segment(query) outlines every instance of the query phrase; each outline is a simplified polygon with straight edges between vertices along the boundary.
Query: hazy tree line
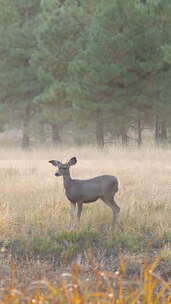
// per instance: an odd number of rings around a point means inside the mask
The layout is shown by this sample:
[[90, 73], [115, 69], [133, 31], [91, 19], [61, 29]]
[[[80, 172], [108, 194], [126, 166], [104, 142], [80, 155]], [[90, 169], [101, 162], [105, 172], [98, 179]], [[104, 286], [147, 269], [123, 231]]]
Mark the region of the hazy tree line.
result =
[[171, 0], [165, 0], [48, 0], [0, 0], [0, 131], [15, 128], [22, 130], [22, 147], [29, 147], [32, 142], [39, 144], [49, 142], [58, 145], [62, 143], [75, 143], [79, 144], [94, 143], [102, 147], [107, 141], [120, 142], [126, 146], [132, 139], [132, 133], [136, 145], [140, 146], [143, 142], [143, 130], [150, 129], [156, 144], [169, 143], [171, 136]]

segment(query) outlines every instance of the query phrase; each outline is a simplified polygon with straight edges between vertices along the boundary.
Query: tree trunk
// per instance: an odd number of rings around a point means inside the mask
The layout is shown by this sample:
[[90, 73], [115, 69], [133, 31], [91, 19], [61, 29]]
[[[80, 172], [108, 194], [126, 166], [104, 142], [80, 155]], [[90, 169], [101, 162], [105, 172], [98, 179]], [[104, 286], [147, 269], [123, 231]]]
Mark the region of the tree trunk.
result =
[[104, 131], [102, 118], [102, 114], [101, 110], [97, 110], [96, 113], [96, 138], [97, 146], [101, 148], [105, 147], [104, 146]]
[[167, 140], [167, 129], [165, 121], [161, 121], [160, 126], [161, 131], [160, 129], [161, 133], [160, 131], [160, 137], [162, 142], [166, 142]]
[[21, 148], [26, 149], [30, 147], [30, 138], [28, 134], [26, 133], [25, 132], [23, 128], [22, 146], [23, 147]]
[[121, 131], [121, 136], [122, 146], [124, 147], [128, 145], [128, 138], [127, 133], [124, 127]]
[[28, 105], [26, 108], [25, 112], [25, 116], [23, 124], [23, 128], [22, 143], [22, 148], [25, 149], [29, 148], [30, 147], [30, 143], [29, 128], [30, 121], [31, 115], [31, 107]]
[[159, 116], [156, 116], [155, 127], [155, 142], [158, 147], [159, 144], [166, 143], [167, 139], [167, 131], [166, 122], [164, 121], [160, 121], [158, 117]]
[[44, 122], [40, 122], [40, 126], [39, 137], [39, 141], [41, 145], [44, 145], [46, 142], [45, 125], [45, 123]]
[[158, 115], [156, 115], [155, 122], [155, 133], [154, 131], [155, 142], [156, 146], [158, 146], [160, 142], [160, 126], [159, 119]]
[[137, 123], [137, 131], [138, 135], [137, 142], [139, 148], [142, 144], [142, 133], [141, 120], [139, 116]]
[[62, 140], [60, 135], [59, 124], [55, 123], [53, 124], [51, 124], [52, 132], [52, 141], [55, 146], [56, 146], [62, 143]]

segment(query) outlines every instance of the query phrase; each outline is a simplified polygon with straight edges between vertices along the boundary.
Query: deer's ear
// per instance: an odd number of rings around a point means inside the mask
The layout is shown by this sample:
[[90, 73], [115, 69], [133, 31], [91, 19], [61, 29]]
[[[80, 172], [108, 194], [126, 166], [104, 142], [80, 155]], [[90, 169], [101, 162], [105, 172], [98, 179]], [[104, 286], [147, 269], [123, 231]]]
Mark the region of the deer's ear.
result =
[[68, 165], [71, 166], [76, 164], [77, 162], [77, 161], [76, 157], [72, 157], [68, 162]]
[[50, 160], [49, 163], [50, 163], [54, 166], [56, 167], [60, 165], [60, 162], [56, 160]]

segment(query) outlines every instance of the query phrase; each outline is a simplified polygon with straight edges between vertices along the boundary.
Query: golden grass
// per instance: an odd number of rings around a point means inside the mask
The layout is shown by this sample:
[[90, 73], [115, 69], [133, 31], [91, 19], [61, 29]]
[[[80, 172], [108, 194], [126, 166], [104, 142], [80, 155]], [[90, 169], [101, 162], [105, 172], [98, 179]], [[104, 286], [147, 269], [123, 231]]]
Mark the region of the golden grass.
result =
[[[55, 282], [49, 282], [45, 279], [36, 281], [23, 290], [18, 290], [15, 283], [16, 269], [16, 264], [12, 265], [12, 276], [10, 283], [10, 287], [6, 289], [1, 298], [0, 304], [29, 304], [33, 303], [38, 304], [65, 304], [63, 303], [72, 304], [128, 304], [171, 304], [171, 282], [164, 281], [160, 276], [156, 275], [155, 269], [159, 261], [157, 258], [150, 264], [144, 262], [144, 266], [142, 269], [142, 275], [134, 277], [134, 280], [130, 281], [125, 280], [124, 275], [126, 264], [122, 258], [120, 261], [120, 266], [117, 271], [113, 273], [106, 271], [102, 271], [98, 269], [96, 263], [91, 262], [91, 273], [87, 274], [86, 278], [84, 273], [82, 274], [80, 269], [77, 264], [73, 264], [71, 272], [66, 272], [61, 274], [60, 279], [56, 285]], [[90, 278], [90, 275], [95, 278]]]
[[[55, 169], [47, 161], [51, 159], [57, 159], [63, 161], [69, 160], [73, 156], [77, 157], [78, 162], [71, 170], [71, 175], [75, 178], [85, 179], [104, 174], [111, 174], [118, 177], [120, 186], [119, 191], [115, 198], [121, 209], [120, 216], [115, 231], [112, 231], [110, 223], [112, 219], [111, 210], [101, 201], [84, 206], [79, 232], [90, 231], [97, 232], [99, 237], [110, 246], [117, 235], [125, 240], [130, 239], [128, 248], [132, 248], [132, 236], [136, 237], [133, 244], [136, 248], [138, 238], [145, 239], [148, 246], [156, 240], [169, 240], [163, 244], [159, 245], [154, 253], [167, 262], [171, 262], [170, 246], [171, 238], [171, 149], [156, 149], [150, 148], [139, 149], [106, 148], [104, 152], [92, 147], [82, 148], [74, 147], [60, 149], [34, 150], [25, 152], [18, 149], [6, 151], [1, 150], [0, 156], [0, 260], [5, 266], [0, 266], [0, 276], [6, 278], [5, 286], [8, 286], [8, 278], [10, 274], [11, 254], [4, 244], [14, 240], [22, 240], [24, 248], [26, 243], [31, 251], [31, 242], [35, 237], [48, 240], [50, 234], [57, 235], [65, 231], [69, 231], [70, 218], [69, 211], [70, 206], [65, 196], [62, 179], [54, 176]], [[75, 304], [84, 303], [115, 303], [119, 304], [130, 303], [158, 304], [171, 303], [170, 286], [153, 272], [149, 266], [145, 270], [144, 275], [137, 279], [135, 288], [132, 288], [136, 280], [132, 281], [123, 296], [121, 292], [125, 292], [125, 281], [111, 269], [107, 270], [105, 280], [99, 273], [100, 282], [103, 281], [104, 285], [96, 281], [95, 290], [91, 289], [91, 280], [82, 278], [78, 283], [76, 289], [67, 287], [61, 275], [62, 271], [58, 274], [63, 283], [54, 284], [54, 272], [43, 261], [33, 262], [29, 261], [26, 273], [30, 276], [30, 281], [35, 281], [38, 271], [35, 265], [39, 262], [41, 270], [39, 279], [44, 278], [46, 283], [38, 282], [43, 285], [43, 292], [33, 287], [32, 294], [27, 300], [22, 298], [27, 294], [15, 286], [11, 288], [7, 288], [3, 300], [2, 298], [0, 304], [15, 303], [71, 303]], [[129, 262], [133, 264], [141, 256], [139, 264], [142, 263], [144, 252], [137, 252], [139, 249], [135, 249], [137, 256], [132, 253], [124, 252]], [[116, 291], [120, 290], [120, 294], [114, 294], [111, 288], [111, 279], [118, 287]], [[102, 259], [107, 260], [104, 247], [100, 252]], [[23, 276], [27, 277], [19, 270], [20, 282]], [[71, 278], [71, 282], [75, 277], [74, 272]], [[119, 289], [119, 285], [122, 281], [123, 286]]]
[[[2, 189], [0, 193], [0, 227], [1, 231], [7, 237], [16, 234], [23, 235], [27, 230], [35, 228], [40, 229], [45, 235], [47, 230], [52, 229], [59, 231], [68, 229], [69, 223], [69, 210], [70, 206], [64, 194], [62, 178], [57, 178], [54, 176], [55, 168], [51, 167], [47, 160], [52, 159], [58, 159], [64, 161], [75, 155], [78, 159], [78, 163], [71, 169], [72, 176], [76, 178], [88, 178], [103, 174], [110, 174], [115, 175], [119, 178], [120, 186], [119, 192], [116, 196], [116, 200], [121, 207], [120, 222], [123, 232], [135, 231], [137, 233], [146, 230], [153, 229], [157, 235], [161, 236], [166, 233], [171, 233], [170, 217], [171, 209], [171, 151], [159, 149], [157, 150], [140, 150], [109, 149], [101, 152], [94, 148], [72, 148], [68, 149], [53, 150], [24, 152], [22, 151], [11, 151], [1, 152], [0, 184]], [[100, 201], [84, 207], [83, 215], [81, 221], [81, 229], [89, 227], [98, 231], [104, 224], [109, 225], [111, 220], [111, 211]]]

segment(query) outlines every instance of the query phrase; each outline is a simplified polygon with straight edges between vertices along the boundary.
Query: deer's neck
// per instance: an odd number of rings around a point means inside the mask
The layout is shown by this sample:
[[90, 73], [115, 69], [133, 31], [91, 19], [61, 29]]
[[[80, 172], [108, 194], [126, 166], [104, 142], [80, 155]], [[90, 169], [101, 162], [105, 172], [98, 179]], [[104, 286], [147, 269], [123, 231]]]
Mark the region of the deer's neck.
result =
[[66, 173], [68, 174], [63, 175], [63, 179], [64, 187], [67, 191], [68, 188], [70, 188], [72, 180], [71, 175], [70, 177], [70, 172]]

